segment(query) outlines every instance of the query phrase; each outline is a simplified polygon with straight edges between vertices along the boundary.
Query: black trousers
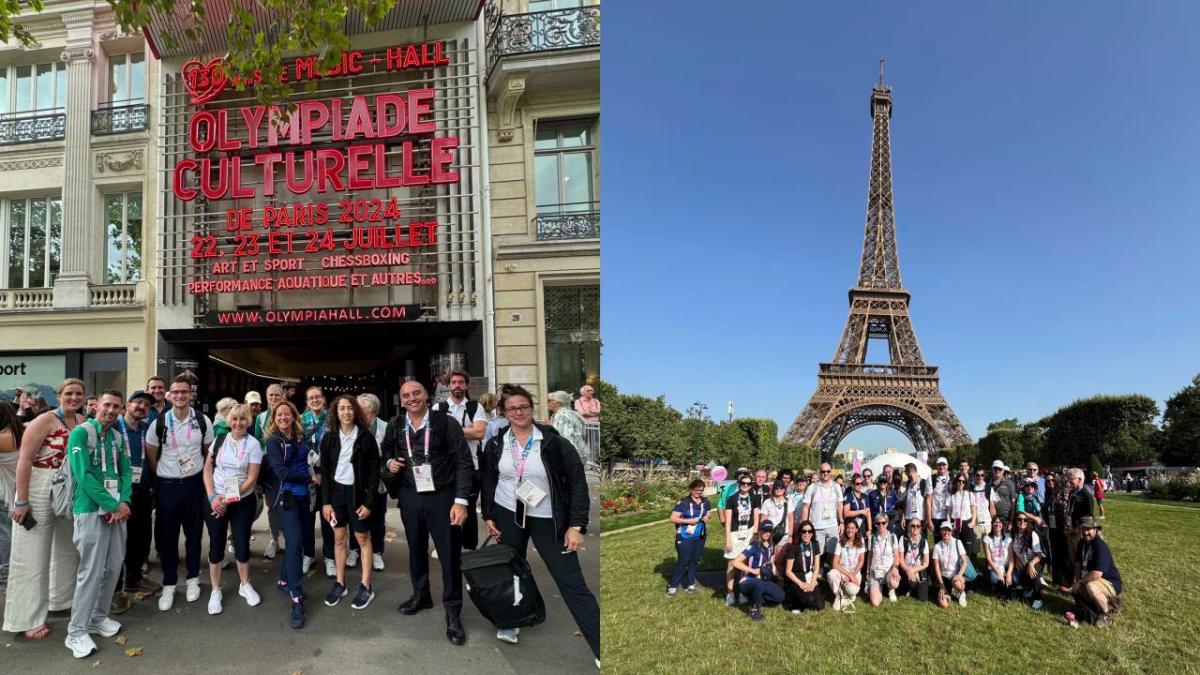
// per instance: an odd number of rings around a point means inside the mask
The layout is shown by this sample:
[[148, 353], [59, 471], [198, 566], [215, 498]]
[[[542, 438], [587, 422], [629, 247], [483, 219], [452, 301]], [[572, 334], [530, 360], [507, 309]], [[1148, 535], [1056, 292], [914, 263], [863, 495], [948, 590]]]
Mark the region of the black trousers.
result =
[[479, 521], [477, 511], [477, 507], [481, 483], [480, 473], [477, 469], [474, 474], [474, 481], [473, 486], [467, 507], [468, 511], [467, 519], [461, 527], [461, 544], [463, 549], [474, 550], [478, 547], [479, 539]]
[[819, 584], [811, 591], [806, 592], [800, 589], [800, 587], [793, 583], [786, 583], [786, 601], [789, 609], [812, 610], [824, 610], [825, 602]]
[[495, 511], [495, 522], [502, 535], [502, 542], [512, 547], [520, 557], [525, 558], [528, 544], [531, 539], [557, 586], [580, 631], [596, 657], [600, 657], [600, 619], [598, 602], [587, 586], [581, 569], [577, 552], [563, 553], [563, 541], [557, 534], [554, 519], [526, 517], [526, 526], [522, 528], [515, 523], [515, 513], [496, 504]]
[[898, 591], [901, 593], [907, 593], [912, 592], [917, 599], [923, 602], [928, 601], [929, 589], [930, 583], [928, 577], [923, 577], [915, 584], [909, 581], [907, 575], [902, 572], [900, 573], [901, 581]]
[[450, 526], [450, 511], [454, 503], [454, 493], [449, 490], [419, 494], [413, 487], [401, 486], [398, 501], [409, 551], [409, 564], [414, 593], [419, 597], [430, 597], [428, 542], [431, 536], [442, 568], [443, 586], [442, 602], [448, 614], [459, 616], [463, 602], [463, 590], [461, 570], [461, 555], [460, 528]]
[[127, 522], [127, 534], [126, 555], [122, 572], [118, 577], [117, 591], [139, 584], [143, 578], [142, 567], [148, 558], [152, 539], [154, 498], [149, 490], [135, 486], [132, 491], [130, 509], [130, 516]]
[[205, 521], [209, 537], [209, 548], [208, 563], [219, 564], [224, 560], [227, 535], [232, 530], [232, 542], [234, 546], [236, 562], [247, 563], [250, 557], [249, 544], [251, 530], [258, 501], [255, 495], [249, 496], [227, 506], [224, 517], [218, 518], [213, 515], [210, 506], [205, 513]]
[[172, 586], [177, 583], [179, 552], [178, 542], [181, 529], [185, 538], [185, 560], [187, 579], [199, 577], [202, 535], [205, 510], [209, 508], [201, 473], [185, 479], [158, 478], [155, 507], [157, 512], [154, 531], [154, 535], [160, 550], [164, 585]]

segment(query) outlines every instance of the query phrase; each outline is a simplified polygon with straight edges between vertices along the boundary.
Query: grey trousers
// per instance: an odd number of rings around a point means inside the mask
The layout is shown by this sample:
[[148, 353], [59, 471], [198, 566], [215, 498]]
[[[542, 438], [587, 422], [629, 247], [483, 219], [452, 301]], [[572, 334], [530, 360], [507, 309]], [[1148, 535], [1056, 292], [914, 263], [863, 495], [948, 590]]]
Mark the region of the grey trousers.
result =
[[86, 636], [90, 624], [108, 617], [113, 596], [125, 557], [126, 539], [126, 523], [108, 524], [99, 512], [74, 515], [73, 541], [79, 553], [80, 558], [68, 632], [72, 636]]
[[6, 584], [9, 570], [9, 561], [11, 553], [12, 522], [9, 507], [2, 497], [0, 497], [0, 585]]

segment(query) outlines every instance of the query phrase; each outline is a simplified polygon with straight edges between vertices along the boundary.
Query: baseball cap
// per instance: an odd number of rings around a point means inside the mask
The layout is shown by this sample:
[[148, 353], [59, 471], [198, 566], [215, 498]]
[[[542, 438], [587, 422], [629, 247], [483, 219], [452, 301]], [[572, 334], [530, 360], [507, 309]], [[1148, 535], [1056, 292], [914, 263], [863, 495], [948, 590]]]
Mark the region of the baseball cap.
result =
[[948, 465], [948, 460], [944, 457], [940, 457], [936, 460], [936, 464], [941, 465]]
[[1002, 460], [997, 459], [991, 465], [993, 469], [998, 468], [1008, 470]]
[[764, 520], [760, 522], [759, 529], [760, 532], [765, 531], [769, 531], [774, 529], [774, 524], [769, 520]]
[[787, 487], [782, 480], [775, 480], [772, 486], [773, 490], [783, 490]]
[[943, 521], [940, 527], [940, 530], [949, 530], [953, 531], [953, 525], [948, 521]]
[[143, 390], [136, 390], [128, 397], [128, 401], [132, 401], [136, 399], [141, 398], [145, 399], [152, 404], [155, 402], [154, 396], [148, 393]]
[[256, 391], [249, 391], [245, 396], [245, 404], [254, 403], [262, 403], [261, 395]]

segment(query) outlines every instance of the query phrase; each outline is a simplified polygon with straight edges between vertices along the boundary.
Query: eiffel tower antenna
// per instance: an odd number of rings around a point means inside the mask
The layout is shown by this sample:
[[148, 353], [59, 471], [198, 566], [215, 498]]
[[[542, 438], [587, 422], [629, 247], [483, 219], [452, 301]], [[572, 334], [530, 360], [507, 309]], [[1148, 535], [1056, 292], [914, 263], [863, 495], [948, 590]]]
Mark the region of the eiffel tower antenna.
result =
[[[895, 231], [890, 143], [891, 88], [884, 84], [882, 57], [879, 84], [872, 89], [870, 101], [873, 130], [867, 209], [861, 262], [857, 285], [849, 290], [850, 312], [832, 362], [819, 364], [817, 390], [784, 435], [785, 442], [804, 443], [820, 451], [823, 461], [829, 461], [841, 440], [849, 433], [864, 426], [883, 425], [898, 430], [910, 439], [916, 450], [930, 452], [971, 442], [971, 438], [941, 393], [937, 367], [925, 363], [909, 315], [910, 293], [904, 288], [900, 274]], [[889, 358], [887, 364], [867, 364], [867, 345], [871, 339], [887, 341]]]

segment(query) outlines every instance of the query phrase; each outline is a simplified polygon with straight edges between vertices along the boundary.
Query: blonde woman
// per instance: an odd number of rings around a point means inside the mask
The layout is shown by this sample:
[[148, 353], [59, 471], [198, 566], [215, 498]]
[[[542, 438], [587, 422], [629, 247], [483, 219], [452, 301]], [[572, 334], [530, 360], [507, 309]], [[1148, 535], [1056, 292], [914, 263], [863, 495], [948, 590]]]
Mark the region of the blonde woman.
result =
[[222, 610], [221, 571], [227, 533], [231, 532], [238, 575], [240, 580], [238, 593], [251, 606], [257, 606], [262, 600], [249, 581], [249, 546], [251, 529], [257, 505], [254, 490], [257, 483], [263, 458], [263, 452], [258, 442], [249, 432], [252, 423], [250, 407], [238, 404], [229, 409], [226, 420], [230, 428], [229, 434], [219, 434], [206, 458], [204, 469], [204, 481], [210, 507], [205, 519], [209, 536], [209, 570], [212, 589], [208, 605], [209, 614], [219, 614]]
[[3, 629], [12, 632], [24, 632], [26, 639], [42, 640], [51, 633], [46, 621], [48, 611], [60, 611], [71, 607], [79, 558], [73, 543], [73, 519], [56, 517], [51, 504], [51, 480], [65, 460], [67, 439], [73, 429], [87, 420], [80, 410], [85, 402], [85, 385], [80, 379], [68, 378], [57, 386], [58, 407], [37, 416], [24, 430], [16, 471], [16, 487], [11, 515], [14, 525]]

